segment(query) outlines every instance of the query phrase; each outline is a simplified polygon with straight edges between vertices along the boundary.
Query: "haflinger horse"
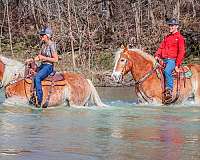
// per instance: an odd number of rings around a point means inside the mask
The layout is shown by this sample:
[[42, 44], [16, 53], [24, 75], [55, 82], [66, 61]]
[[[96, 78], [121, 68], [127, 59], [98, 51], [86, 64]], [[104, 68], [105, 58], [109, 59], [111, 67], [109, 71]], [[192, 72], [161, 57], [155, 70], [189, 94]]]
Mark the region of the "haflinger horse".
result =
[[[85, 78], [83, 75], [77, 73], [65, 71], [61, 73], [57, 73], [52, 76], [47, 78], [42, 82], [43, 94], [43, 100], [42, 104], [46, 107], [62, 105], [62, 104], [71, 106], [75, 107], [80, 106], [85, 106], [89, 104], [94, 104], [94, 105], [103, 107], [106, 106], [101, 100], [94, 86], [90, 80]], [[14, 97], [18, 98], [23, 101], [28, 104], [33, 95], [32, 81], [31, 77], [27, 76], [26, 69], [26, 65], [18, 61], [7, 58], [3, 56], [0, 56], [0, 76], [1, 88], [5, 86], [5, 93], [7, 98], [11, 98]]]
[[185, 72], [178, 73], [177, 79], [174, 75], [174, 85], [173, 98], [171, 102], [167, 103], [165, 102], [163, 97], [164, 89], [164, 78], [162, 70], [163, 66], [159, 63], [156, 60], [152, 55], [148, 54], [143, 51], [139, 49], [130, 49], [127, 47], [123, 47], [116, 53], [115, 60], [115, 65], [113, 70], [112, 77], [116, 82], [122, 82], [123, 78], [127, 73], [131, 72], [132, 77], [133, 77], [136, 95], [138, 96], [138, 100], [140, 103], [153, 104], [177, 104], [183, 103], [190, 99], [195, 98], [193, 103], [199, 105], [200, 103], [200, 65], [196, 64], [190, 64], [184, 68], [188, 68], [187, 72], [193, 73], [189, 76], [185, 76], [190, 74], [188, 74]]

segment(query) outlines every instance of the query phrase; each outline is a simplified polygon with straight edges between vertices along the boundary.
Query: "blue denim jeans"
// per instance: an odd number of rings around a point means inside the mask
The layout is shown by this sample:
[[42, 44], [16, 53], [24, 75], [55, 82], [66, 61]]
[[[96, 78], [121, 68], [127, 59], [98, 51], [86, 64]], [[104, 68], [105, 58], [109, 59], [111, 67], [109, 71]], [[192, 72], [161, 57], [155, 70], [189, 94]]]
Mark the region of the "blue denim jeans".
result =
[[172, 74], [172, 72], [175, 68], [176, 63], [174, 59], [164, 59], [164, 61], [166, 65], [165, 69], [164, 70], [165, 83], [165, 87], [171, 90], [172, 92], [174, 84], [174, 80]]
[[53, 65], [49, 64], [41, 64], [39, 68], [37, 73], [34, 78], [34, 86], [36, 89], [36, 93], [38, 104], [39, 105], [41, 105], [43, 98], [43, 94], [41, 81], [43, 80], [50, 75], [53, 71]]

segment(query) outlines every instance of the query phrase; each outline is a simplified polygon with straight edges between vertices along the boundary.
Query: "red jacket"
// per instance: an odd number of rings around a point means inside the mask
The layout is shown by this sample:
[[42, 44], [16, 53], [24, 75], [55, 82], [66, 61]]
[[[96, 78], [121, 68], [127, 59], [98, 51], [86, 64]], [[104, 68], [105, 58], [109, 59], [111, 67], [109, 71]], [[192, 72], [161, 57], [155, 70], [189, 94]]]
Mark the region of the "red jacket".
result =
[[160, 46], [155, 54], [155, 56], [163, 59], [168, 58], [175, 59], [176, 61], [176, 66], [180, 66], [184, 58], [185, 54], [185, 42], [184, 37], [179, 33], [181, 32], [175, 32], [177, 33], [167, 35], [161, 43]]

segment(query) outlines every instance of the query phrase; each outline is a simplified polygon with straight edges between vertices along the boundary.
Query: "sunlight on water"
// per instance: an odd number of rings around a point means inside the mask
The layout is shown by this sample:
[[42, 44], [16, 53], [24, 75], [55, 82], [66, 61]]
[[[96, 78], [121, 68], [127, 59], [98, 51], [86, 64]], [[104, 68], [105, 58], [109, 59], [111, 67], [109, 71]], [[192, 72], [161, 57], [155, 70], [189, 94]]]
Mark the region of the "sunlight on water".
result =
[[193, 105], [189, 106], [185, 105], [163, 106], [137, 105], [136, 101], [128, 99], [122, 100], [114, 100], [104, 99], [104, 102], [111, 106], [106, 108], [99, 108], [94, 106], [88, 107], [70, 108], [62, 106], [56, 108], [43, 110], [42, 112], [38, 112], [25, 105], [20, 105], [10, 104], [0, 106], [0, 159], [11, 160], [33, 160], [44, 159], [53, 160], [57, 159], [84, 160], [134, 160], [198, 160], [200, 156], [200, 107]]

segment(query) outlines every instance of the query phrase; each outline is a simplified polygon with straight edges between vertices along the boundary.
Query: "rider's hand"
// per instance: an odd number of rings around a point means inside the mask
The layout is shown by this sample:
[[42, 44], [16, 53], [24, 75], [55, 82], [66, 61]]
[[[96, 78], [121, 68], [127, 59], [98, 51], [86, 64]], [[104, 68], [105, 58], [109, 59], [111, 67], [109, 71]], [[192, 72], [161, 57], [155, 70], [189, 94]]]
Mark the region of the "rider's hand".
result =
[[180, 70], [178, 66], [176, 66], [175, 69], [176, 72], [180, 72]]
[[33, 58], [29, 58], [31, 59], [27, 59], [25, 62], [26, 64], [31, 62], [34, 61]]
[[46, 57], [40, 54], [39, 53], [38, 57], [40, 61], [42, 61], [46, 60]]

